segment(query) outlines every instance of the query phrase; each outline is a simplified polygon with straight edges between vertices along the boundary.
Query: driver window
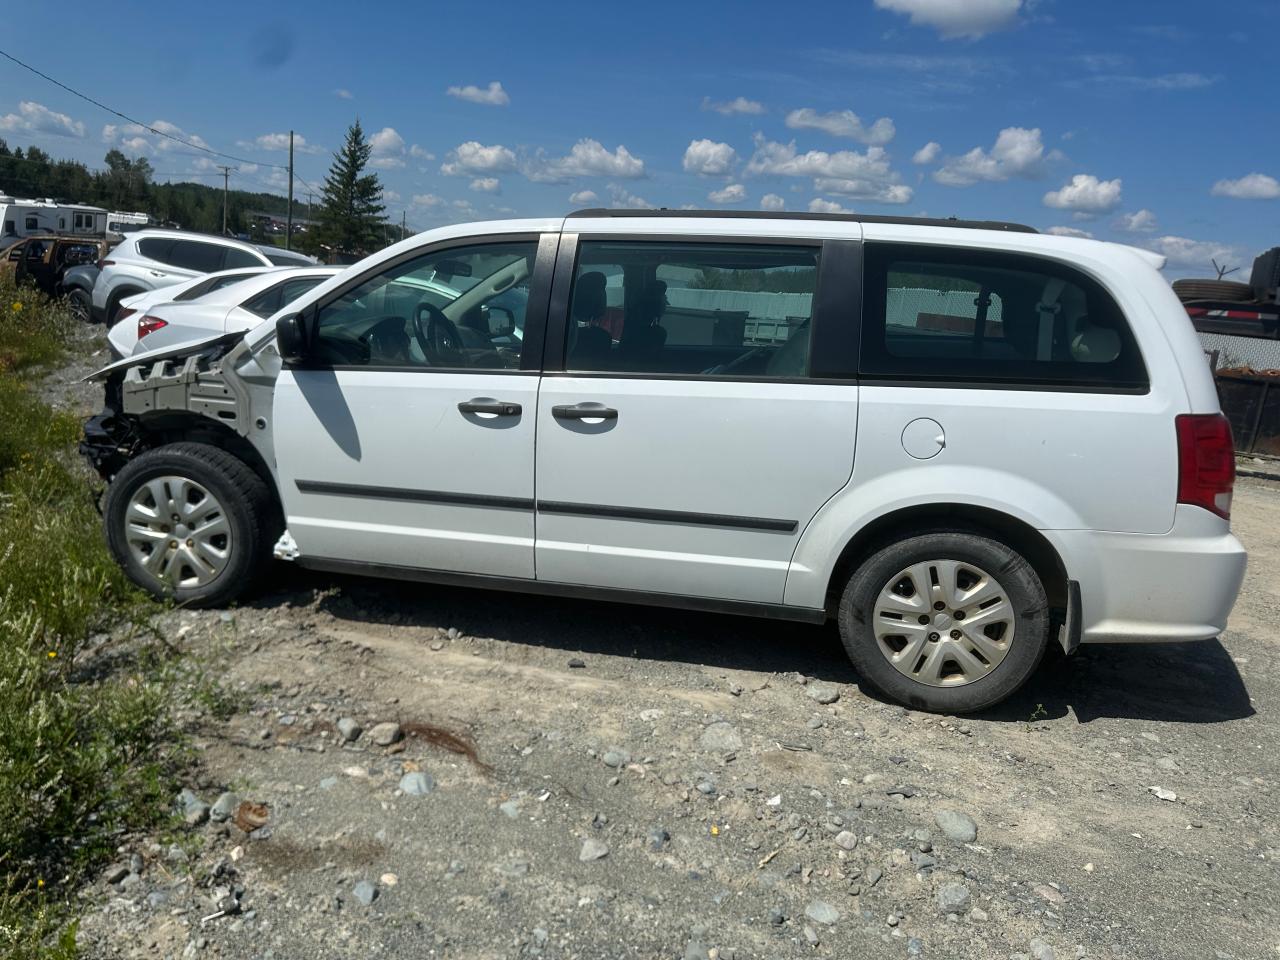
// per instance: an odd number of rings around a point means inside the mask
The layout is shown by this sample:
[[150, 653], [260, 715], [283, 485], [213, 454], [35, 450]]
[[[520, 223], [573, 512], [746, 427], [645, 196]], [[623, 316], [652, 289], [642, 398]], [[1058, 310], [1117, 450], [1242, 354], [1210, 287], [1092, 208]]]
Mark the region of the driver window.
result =
[[530, 242], [476, 245], [438, 250], [385, 269], [344, 294], [320, 310], [316, 332], [316, 360], [325, 365], [500, 370], [519, 369], [529, 286], [538, 244]]
[[805, 378], [808, 374], [809, 331], [817, 276], [818, 249], [800, 245], [627, 243], [588, 241], [581, 244], [571, 301], [565, 360], [568, 371], [718, 376], [769, 379]]

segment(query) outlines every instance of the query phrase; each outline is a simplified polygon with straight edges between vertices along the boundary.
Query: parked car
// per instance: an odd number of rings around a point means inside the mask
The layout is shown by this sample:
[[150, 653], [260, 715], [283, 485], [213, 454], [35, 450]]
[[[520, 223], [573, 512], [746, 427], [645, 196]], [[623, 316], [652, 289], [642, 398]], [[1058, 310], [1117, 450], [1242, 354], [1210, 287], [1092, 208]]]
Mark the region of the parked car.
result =
[[[421, 233], [357, 263], [254, 329], [129, 358], [102, 370], [107, 410], [88, 422], [82, 449], [107, 481], [104, 528], [112, 553], [139, 586], [187, 605], [227, 604], [251, 587], [271, 554], [309, 568], [416, 580], [835, 623], [863, 680], [905, 705], [944, 712], [976, 711], [1008, 696], [1030, 677], [1050, 642], [1070, 653], [1082, 643], [1201, 640], [1220, 634], [1241, 584], [1247, 557], [1229, 527], [1234, 468], [1230, 434], [1191, 324], [1149, 251], [989, 222], [819, 215], [583, 211], [566, 218], [455, 225]], [[526, 290], [519, 316], [488, 308], [502, 292]]]
[[109, 324], [114, 323], [121, 302], [127, 297], [222, 270], [275, 265], [298, 266], [315, 264], [314, 258], [272, 247], [259, 247], [227, 238], [170, 230], [147, 229], [131, 233], [104, 259], [99, 262], [100, 274], [93, 288], [91, 312], [94, 319]]
[[327, 266], [248, 268], [244, 271], [226, 271], [190, 282], [172, 297], [166, 295], [174, 288], [165, 288], [125, 300], [107, 337], [114, 355], [123, 357], [227, 332], [249, 330], [343, 268]]
[[92, 264], [105, 255], [110, 246], [106, 241], [76, 236], [41, 235], [22, 238], [8, 246], [4, 252], [3, 269], [11, 270], [18, 281], [29, 280], [48, 296], [59, 297], [68, 292], [64, 285], [64, 277], [68, 271], [79, 266]]

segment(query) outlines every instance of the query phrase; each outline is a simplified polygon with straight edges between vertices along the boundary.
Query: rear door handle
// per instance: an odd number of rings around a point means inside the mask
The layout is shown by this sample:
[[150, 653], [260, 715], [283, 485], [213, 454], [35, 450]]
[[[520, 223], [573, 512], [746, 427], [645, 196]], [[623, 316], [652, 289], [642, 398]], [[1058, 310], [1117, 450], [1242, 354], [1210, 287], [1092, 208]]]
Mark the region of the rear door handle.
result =
[[490, 398], [481, 397], [457, 403], [458, 408], [461, 413], [468, 414], [487, 414], [499, 416], [519, 416], [522, 412], [522, 406], [518, 403], [497, 400]]
[[585, 402], [571, 405], [557, 405], [552, 407], [552, 413], [555, 418], [563, 420], [586, 420], [591, 419], [614, 420], [618, 418], [618, 410], [594, 402]]

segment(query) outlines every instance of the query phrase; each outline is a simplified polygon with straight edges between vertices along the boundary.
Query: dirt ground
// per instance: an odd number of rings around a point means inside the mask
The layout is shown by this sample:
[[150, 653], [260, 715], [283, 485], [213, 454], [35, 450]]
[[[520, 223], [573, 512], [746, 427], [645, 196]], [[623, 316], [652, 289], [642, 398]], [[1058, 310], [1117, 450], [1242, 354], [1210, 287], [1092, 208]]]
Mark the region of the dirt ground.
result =
[[[80, 939], [89, 957], [362, 958], [883, 958], [1280, 958], [1280, 804], [1276, 747], [1280, 734], [1280, 483], [1244, 477], [1237, 486], [1233, 524], [1252, 555], [1244, 591], [1221, 642], [1084, 648], [1074, 657], [1051, 656], [1018, 697], [983, 716], [945, 718], [902, 709], [862, 692], [831, 628], [446, 588], [316, 576], [283, 565], [260, 594], [236, 610], [163, 613], [156, 624], [169, 641], [205, 660], [233, 695], [190, 718], [200, 757], [185, 808], [195, 826], [183, 841], [127, 838], [120, 866], [87, 892]], [[218, 818], [242, 800], [266, 804], [266, 825], [249, 833]], [[87, 403], [68, 375], [49, 395], [73, 406]], [[399, 724], [399, 740], [386, 741], [377, 723]]]

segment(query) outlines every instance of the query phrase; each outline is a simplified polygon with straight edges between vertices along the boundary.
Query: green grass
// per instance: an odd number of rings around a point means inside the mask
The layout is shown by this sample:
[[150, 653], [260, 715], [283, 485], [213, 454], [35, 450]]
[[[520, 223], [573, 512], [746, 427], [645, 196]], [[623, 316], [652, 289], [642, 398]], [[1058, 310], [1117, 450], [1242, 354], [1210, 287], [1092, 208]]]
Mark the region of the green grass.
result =
[[72, 322], [61, 305], [0, 275], [0, 957], [74, 957], [74, 928], [67, 905], [75, 887], [110, 854], [121, 832], [144, 827], [163, 819], [171, 801], [179, 756], [171, 720], [169, 668], [144, 645], [110, 661], [101, 656], [80, 656], [95, 635], [121, 622], [140, 622], [148, 604], [128, 583], [105, 549], [88, 473], [73, 451], [81, 429], [77, 419], [50, 409], [29, 387], [42, 369], [62, 358]]

